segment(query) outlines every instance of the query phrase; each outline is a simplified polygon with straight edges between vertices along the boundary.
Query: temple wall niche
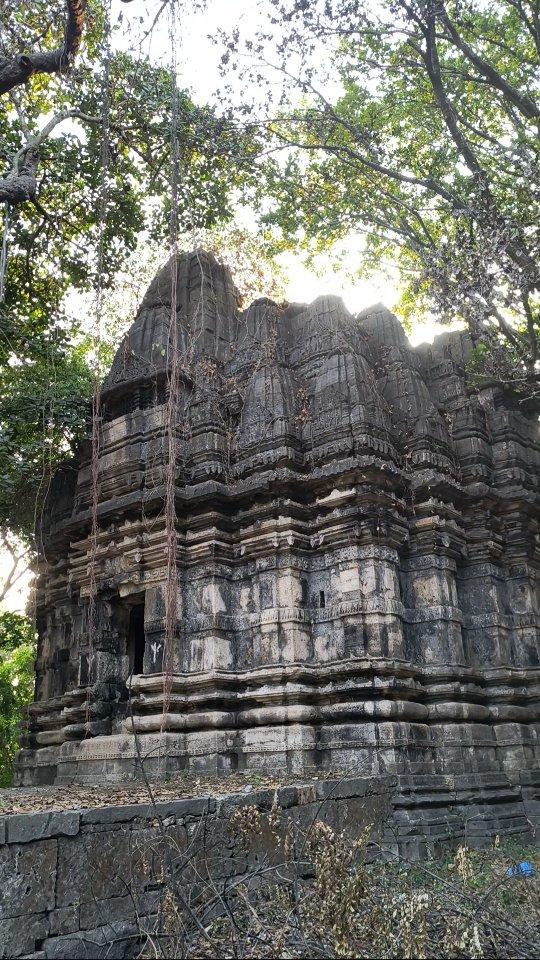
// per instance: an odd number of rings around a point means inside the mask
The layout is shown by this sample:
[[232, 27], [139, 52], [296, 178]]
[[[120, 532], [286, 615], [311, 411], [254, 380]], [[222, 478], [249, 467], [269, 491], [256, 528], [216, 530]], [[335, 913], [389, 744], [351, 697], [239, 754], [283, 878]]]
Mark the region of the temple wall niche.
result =
[[513, 662], [508, 621], [509, 608], [507, 591], [506, 572], [503, 567], [488, 562], [464, 562], [459, 566], [457, 579], [459, 603], [464, 615], [464, 626], [463, 631], [466, 662], [472, 666], [494, 666]]
[[513, 660], [517, 666], [538, 666], [540, 662], [540, 651], [537, 626], [540, 609], [540, 585], [538, 581], [536, 571], [530, 569], [527, 564], [508, 566], [506, 583], [508, 594], [508, 601], [513, 620], [512, 641]]
[[178, 608], [179, 641], [178, 670], [192, 672], [216, 669], [232, 669], [234, 653], [229, 621], [232, 604], [231, 573], [229, 566], [209, 565], [203, 567], [197, 566], [186, 571], [182, 577], [182, 587], [183, 605]]
[[76, 684], [78, 679], [78, 660], [77, 651], [73, 643], [73, 635], [69, 603], [49, 610], [41, 622], [41, 629], [38, 645], [37, 658], [38, 684], [46, 699], [59, 696], [72, 685]]
[[509, 609], [513, 614], [522, 615], [539, 612], [539, 596], [538, 585], [535, 572], [526, 565], [515, 567], [510, 567], [507, 571], [506, 585]]
[[384, 548], [374, 546], [361, 551], [359, 559], [360, 587], [360, 596], [365, 612], [363, 618], [364, 654], [368, 656], [404, 658], [404, 639], [402, 619], [401, 592], [397, 565], [398, 561], [397, 552]]
[[346, 617], [332, 618], [331, 611], [325, 616], [323, 611], [318, 618], [313, 618], [310, 628], [313, 644], [313, 656], [314, 662], [327, 663], [337, 660], [346, 654]]
[[149, 674], [162, 672], [163, 664], [163, 657], [165, 626], [166, 600], [166, 582], [161, 582], [146, 584], [144, 595], [145, 612], [144, 616], [145, 638], [144, 673]]

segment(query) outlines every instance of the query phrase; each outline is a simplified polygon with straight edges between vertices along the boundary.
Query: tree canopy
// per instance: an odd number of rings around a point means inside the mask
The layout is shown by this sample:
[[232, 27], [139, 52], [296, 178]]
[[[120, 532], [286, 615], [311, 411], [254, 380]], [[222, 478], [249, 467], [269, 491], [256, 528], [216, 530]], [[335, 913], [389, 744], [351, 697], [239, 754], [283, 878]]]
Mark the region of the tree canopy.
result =
[[294, 107], [281, 104], [265, 122], [275, 148], [282, 147], [286, 153], [265, 160], [265, 178], [260, 190], [274, 197], [267, 219], [278, 228], [284, 245], [320, 251], [360, 230], [367, 236], [362, 270], [377, 269], [386, 259], [399, 265], [404, 288], [400, 312], [409, 317], [430, 311], [444, 323], [459, 319], [467, 325], [483, 359], [483, 372], [530, 395], [538, 395], [540, 308], [538, 132], [540, 121], [539, 99], [540, 23], [536, 0], [382, 0], [377, 5], [363, 0], [280, 0], [274, 3], [273, 29], [283, 32], [278, 59], [273, 31], [248, 43], [257, 64], [271, 60], [297, 94]]

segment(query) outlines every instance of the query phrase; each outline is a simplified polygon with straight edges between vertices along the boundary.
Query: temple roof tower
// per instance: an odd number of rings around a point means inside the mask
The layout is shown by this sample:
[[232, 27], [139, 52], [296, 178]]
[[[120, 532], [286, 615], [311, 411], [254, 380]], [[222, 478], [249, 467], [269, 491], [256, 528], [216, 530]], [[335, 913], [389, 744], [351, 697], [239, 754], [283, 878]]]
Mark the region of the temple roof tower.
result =
[[[103, 384], [97, 496], [98, 540], [92, 549], [92, 477], [89, 443], [82, 443], [77, 459], [61, 468], [52, 483], [39, 540], [44, 546], [37, 591], [39, 637], [35, 697], [18, 765], [19, 783], [120, 779], [140, 775], [139, 755], [151, 777], [181, 769], [336, 768], [438, 779], [442, 797], [450, 775], [504, 794], [504, 784], [538, 770], [538, 516], [538, 422], [495, 387], [472, 390], [466, 371], [471, 345], [464, 333], [447, 333], [413, 350], [396, 318], [380, 304], [353, 317], [339, 297], [320, 297], [310, 304], [277, 304], [264, 297], [243, 310], [230, 273], [212, 255], [200, 250], [171, 259], [152, 282]], [[174, 342], [179, 356], [175, 426], [178, 454], [174, 467], [177, 545], [174, 664], [165, 699], [163, 670], [168, 578], [164, 502], [167, 469], [166, 414]], [[172, 285], [176, 286], [177, 312], [171, 324]], [[90, 604], [97, 613], [90, 630]]]

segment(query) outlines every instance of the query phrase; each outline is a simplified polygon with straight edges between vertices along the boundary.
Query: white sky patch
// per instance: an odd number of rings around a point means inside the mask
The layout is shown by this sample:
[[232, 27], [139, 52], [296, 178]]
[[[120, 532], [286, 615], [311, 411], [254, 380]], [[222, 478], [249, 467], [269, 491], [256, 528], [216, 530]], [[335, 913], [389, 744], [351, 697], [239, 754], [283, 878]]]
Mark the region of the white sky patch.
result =
[[315, 272], [302, 263], [301, 259], [290, 253], [282, 254], [279, 258], [289, 278], [286, 291], [288, 301], [309, 303], [319, 296], [329, 294], [337, 295], [342, 297], [348, 310], [352, 313], [356, 313], [378, 302], [384, 302], [389, 309], [393, 308], [397, 299], [397, 289], [389, 288], [389, 280], [382, 273], [365, 280], [361, 279], [350, 279], [350, 265], [346, 260], [344, 269], [319, 269]]
[[[5, 610], [16, 613], [23, 614], [27, 612], [28, 603], [33, 577], [33, 573], [28, 569], [7, 594], [3, 602], [0, 607], [0, 611]], [[11, 558], [6, 551], [0, 551], [0, 582], [4, 582], [8, 575], [11, 564]]]

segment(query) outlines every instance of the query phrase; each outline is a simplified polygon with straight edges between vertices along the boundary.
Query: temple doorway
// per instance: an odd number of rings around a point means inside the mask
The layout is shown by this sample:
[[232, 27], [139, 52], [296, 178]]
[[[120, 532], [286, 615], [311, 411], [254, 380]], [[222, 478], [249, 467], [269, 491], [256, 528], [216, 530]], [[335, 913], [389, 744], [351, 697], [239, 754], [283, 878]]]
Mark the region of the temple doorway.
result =
[[144, 615], [145, 607], [144, 600], [131, 605], [129, 615], [127, 645], [127, 651], [129, 662], [129, 672], [134, 675], [143, 674], [145, 646]]

